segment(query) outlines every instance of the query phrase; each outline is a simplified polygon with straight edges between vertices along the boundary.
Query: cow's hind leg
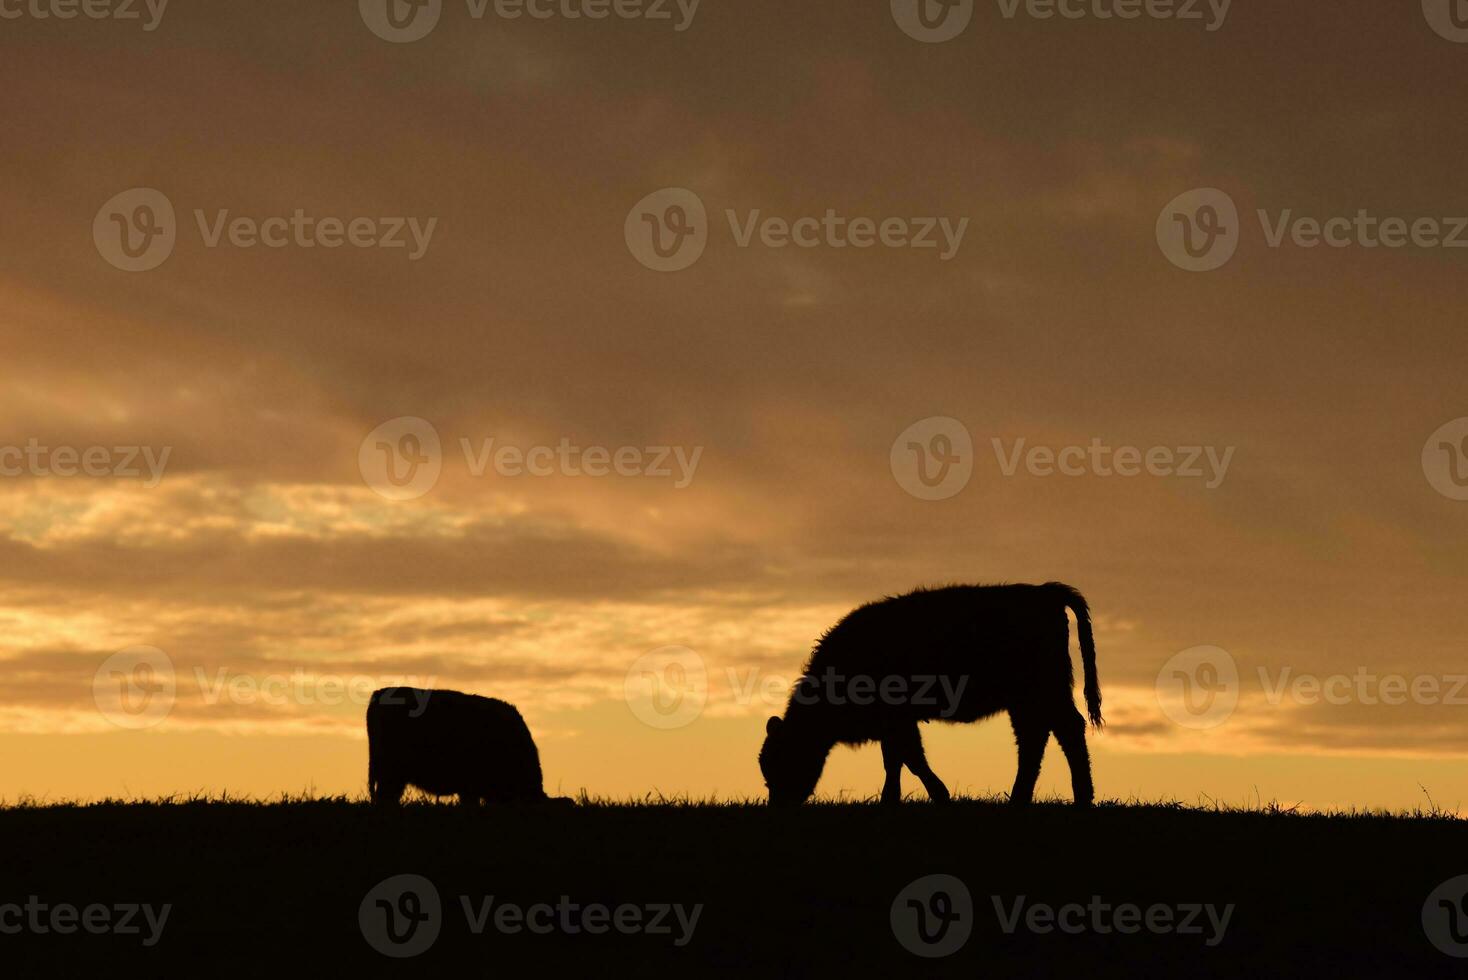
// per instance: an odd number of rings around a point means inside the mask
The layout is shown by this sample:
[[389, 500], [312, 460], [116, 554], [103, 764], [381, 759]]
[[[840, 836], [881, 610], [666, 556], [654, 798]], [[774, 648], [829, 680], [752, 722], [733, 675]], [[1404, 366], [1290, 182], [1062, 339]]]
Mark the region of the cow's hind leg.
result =
[[888, 733], [880, 740], [885, 776], [880, 802], [885, 805], [895, 805], [900, 803], [902, 798], [901, 787], [901, 771], [903, 764], [903, 753], [897, 739]]
[[1089, 756], [1085, 735], [1085, 719], [1072, 703], [1059, 710], [1054, 726], [1055, 734], [1069, 764], [1075, 803], [1080, 806], [1088, 806], [1093, 802], [1094, 792]]
[[1012, 804], [1024, 805], [1032, 801], [1049, 735], [1049, 729], [1046, 723], [1027, 713], [1018, 713], [1011, 711], [1011, 720], [1018, 748], [1018, 770], [1010, 798]]

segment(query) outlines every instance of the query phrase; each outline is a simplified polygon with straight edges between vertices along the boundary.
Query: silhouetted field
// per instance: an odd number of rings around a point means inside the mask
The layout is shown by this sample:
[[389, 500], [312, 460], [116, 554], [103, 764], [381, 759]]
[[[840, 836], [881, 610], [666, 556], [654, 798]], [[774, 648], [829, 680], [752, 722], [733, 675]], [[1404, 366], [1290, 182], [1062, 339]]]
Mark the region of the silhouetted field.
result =
[[[0, 902], [119, 906], [173, 906], [154, 946], [140, 913], [140, 934], [2, 935], [3, 965], [11, 976], [64, 975], [105, 964], [132, 972], [195, 963], [202, 975], [293, 975], [303, 967], [372, 976], [452, 970], [466, 976], [543, 967], [553, 976], [782, 975], [1033, 977], [1073, 970], [1084, 976], [1285, 975], [1302, 970], [1339, 976], [1446, 975], [1464, 966], [1435, 949], [1423, 933], [1422, 906], [1434, 887], [1468, 869], [1463, 822], [1446, 815], [1296, 815], [1275, 811], [1209, 811], [1173, 806], [1104, 804], [1088, 812], [1050, 803], [1018, 811], [994, 802], [958, 801], [949, 807], [818, 804], [780, 813], [757, 804], [623, 803], [469, 811], [449, 805], [413, 804], [385, 813], [351, 800], [259, 804], [222, 802], [25, 807], [0, 810]], [[392, 960], [370, 946], [358, 918], [365, 897], [383, 880], [405, 873], [431, 880], [442, 904], [437, 939], [417, 957]], [[929, 911], [970, 915], [968, 941], [946, 958], [922, 959], [904, 948], [892, 924], [893, 903], [907, 886], [928, 875], [953, 875], [969, 889], [971, 908], [950, 892]], [[550, 934], [496, 929], [504, 905], [528, 911], [541, 902], [555, 911]], [[659, 921], [669, 932], [647, 931], [660, 906], [703, 907], [690, 931], [669, 911]], [[624, 918], [601, 934], [566, 930], [600, 924], [583, 913], [596, 905]], [[1178, 930], [1194, 905], [1232, 910], [1221, 933], [1205, 913], [1190, 913], [1196, 931]], [[1043, 907], [1085, 909], [1061, 913], [1071, 930], [1045, 931]], [[1124, 935], [1127, 905], [1154, 921]], [[495, 900], [481, 935], [469, 925], [490, 895]]]

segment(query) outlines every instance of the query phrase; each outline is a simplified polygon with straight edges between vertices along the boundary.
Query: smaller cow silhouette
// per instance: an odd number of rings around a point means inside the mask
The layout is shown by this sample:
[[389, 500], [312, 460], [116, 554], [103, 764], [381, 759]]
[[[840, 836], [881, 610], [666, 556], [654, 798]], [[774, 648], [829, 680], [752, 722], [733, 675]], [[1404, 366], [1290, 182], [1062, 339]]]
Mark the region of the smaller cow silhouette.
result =
[[835, 745], [880, 741], [886, 778], [880, 799], [888, 804], [901, 802], [900, 772], [905, 765], [921, 780], [932, 800], [946, 803], [950, 793], [927, 763], [918, 724], [935, 720], [965, 724], [1008, 710], [1017, 742], [1019, 765], [1010, 800], [1014, 803], [1030, 803], [1050, 734], [1054, 732], [1069, 764], [1075, 803], [1091, 805], [1094, 794], [1085, 734], [1086, 721], [1074, 704], [1067, 607], [1076, 615], [1088, 713], [1095, 727], [1103, 722], [1088, 604], [1078, 591], [1059, 582], [1040, 585], [955, 586], [917, 591], [867, 604], [847, 615], [821, 638], [791, 696], [784, 717], [770, 717], [759, 761], [772, 804], [800, 804], [814, 793], [828, 754]]
[[374, 804], [397, 805], [409, 784], [435, 796], [456, 795], [461, 804], [528, 802], [546, 802], [538, 751], [526, 725], [516, 707], [500, 700], [452, 691], [394, 687], [374, 691], [365, 714], [369, 747], [369, 791]]

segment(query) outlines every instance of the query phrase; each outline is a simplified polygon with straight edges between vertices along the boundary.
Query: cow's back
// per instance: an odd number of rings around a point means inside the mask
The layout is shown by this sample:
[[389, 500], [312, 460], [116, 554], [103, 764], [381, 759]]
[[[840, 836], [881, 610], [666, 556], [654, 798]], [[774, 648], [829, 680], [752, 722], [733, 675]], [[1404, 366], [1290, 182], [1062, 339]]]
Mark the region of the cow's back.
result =
[[[1064, 605], [1048, 587], [1020, 584], [989, 586], [956, 586], [921, 590], [867, 604], [847, 615], [819, 641], [806, 672], [817, 679], [828, 672], [839, 678], [868, 677], [876, 679], [903, 677], [909, 692], [922, 691], [926, 678], [940, 678], [927, 694], [939, 697], [938, 711], [953, 711], [952, 720], [972, 720], [1006, 707], [1016, 689], [1037, 685], [1049, 689], [1069, 682], [1069, 658], [1054, 659], [1037, 655], [1046, 649], [1064, 650], [1068, 625]], [[962, 692], [958, 706], [941, 697], [943, 682], [951, 690]], [[930, 711], [915, 710], [915, 715], [932, 717]]]

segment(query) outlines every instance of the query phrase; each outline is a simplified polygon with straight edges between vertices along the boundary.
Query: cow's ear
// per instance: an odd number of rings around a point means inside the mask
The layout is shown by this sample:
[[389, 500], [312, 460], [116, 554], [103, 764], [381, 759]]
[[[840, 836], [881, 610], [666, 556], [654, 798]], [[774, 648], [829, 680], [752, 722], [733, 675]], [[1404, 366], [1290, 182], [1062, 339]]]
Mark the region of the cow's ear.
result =
[[767, 720], [766, 731], [767, 735], [774, 735], [782, 723], [782, 719], [777, 716], [772, 716]]

